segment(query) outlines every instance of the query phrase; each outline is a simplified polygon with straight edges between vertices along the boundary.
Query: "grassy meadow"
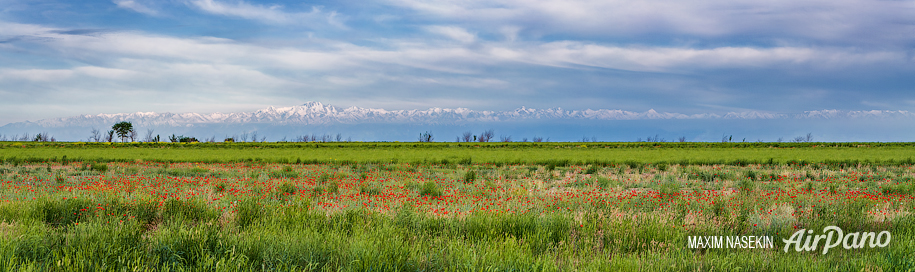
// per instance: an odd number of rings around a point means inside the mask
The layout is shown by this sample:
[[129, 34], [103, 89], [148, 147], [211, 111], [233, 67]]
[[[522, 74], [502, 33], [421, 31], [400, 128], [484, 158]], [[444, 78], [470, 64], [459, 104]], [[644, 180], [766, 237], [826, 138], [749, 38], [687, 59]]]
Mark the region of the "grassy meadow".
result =
[[0, 161], [64, 161], [69, 160], [119, 162], [148, 161], [155, 162], [204, 162], [227, 163], [252, 161], [282, 163], [342, 164], [351, 163], [419, 163], [464, 164], [476, 163], [503, 164], [549, 164], [558, 165], [579, 164], [655, 164], [660, 163], [694, 165], [729, 164], [735, 165], [756, 164], [803, 164], [807, 163], [900, 165], [915, 163], [915, 143], [659, 143], [503, 143], [499, 142], [477, 143], [369, 143], [350, 142], [308, 143], [65, 143], [42, 142], [0, 142]]
[[[910, 144], [852, 143], [295, 143], [174, 144], [14, 143], [0, 143], [0, 270], [5, 271], [903, 271], [915, 270], [915, 147]], [[804, 251], [784, 250], [784, 240], [800, 229], [821, 231], [825, 226], [837, 226], [848, 232], [890, 232], [893, 238], [887, 247]], [[694, 249], [687, 246], [689, 236], [775, 236], [775, 248]]]

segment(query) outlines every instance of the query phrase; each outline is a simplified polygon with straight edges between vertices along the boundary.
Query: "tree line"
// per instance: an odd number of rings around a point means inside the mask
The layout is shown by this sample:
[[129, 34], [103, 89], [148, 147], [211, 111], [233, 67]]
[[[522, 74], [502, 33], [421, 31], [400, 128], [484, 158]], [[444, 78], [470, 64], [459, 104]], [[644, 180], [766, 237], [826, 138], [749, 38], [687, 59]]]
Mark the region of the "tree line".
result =
[[[495, 135], [494, 130], [488, 129], [477, 135], [474, 134], [470, 131], [465, 132], [461, 135], [457, 136], [455, 142], [490, 142], [495, 140]], [[539, 136], [535, 136], [530, 140], [526, 137], [521, 139], [520, 142], [549, 142], [549, 138], [544, 139], [544, 138]], [[500, 135], [498, 141], [501, 142], [512, 142], [514, 141], [511, 135]]]
[[[118, 139], [122, 142], [134, 142], [138, 141], [138, 134], [132, 123], [127, 121], [122, 121], [113, 125], [110, 130], [103, 132], [97, 129], [93, 128], [88, 139], [89, 142], [114, 142]], [[312, 134], [299, 136], [292, 139], [295, 142], [339, 142], [344, 141], [343, 135], [339, 133], [335, 135], [324, 134], [320, 135]], [[259, 135], [257, 131], [252, 131], [225, 137], [221, 142], [266, 142], [266, 136]], [[216, 136], [214, 136], [200, 140], [193, 136], [177, 135], [173, 134], [167, 137], [167, 141], [175, 143], [210, 142], [217, 142]], [[161, 142], [163, 141], [160, 135], [154, 133], [154, 129], [147, 129], [145, 136], [140, 142]], [[279, 142], [287, 142], [287, 138], [285, 137]], [[345, 141], [350, 142], [352, 137], [347, 137]]]
[[[118, 140], [122, 142], [138, 142], [139, 135], [131, 122], [127, 121], [121, 121], [113, 125], [110, 130], [103, 132], [95, 128], [91, 130], [88, 142], [114, 142]], [[455, 142], [515, 142], [511, 135], [501, 135], [496, 140], [494, 129], [489, 129], [477, 134], [467, 131], [455, 137]], [[338, 133], [336, 135], [328, 134], [306, 134], [294, 137], [290, 141], [284, 136], [279, 142], [351, 142], [352, 138], [348, 137], [344, 140], [342, 134]], [[44, 131], [35, 135], [26, 134], [20, 135], [0, 135], [0, 141], [20, 141], [55, 142], [56, 138]], [[225, 137], [221, 142], [266, 142], [266, 136], [259, 135], [257, 131], [252, 131]], [[173, 134], [167, 137], [168, 141], [177, 143], [204, 142], [216, 142], [216, 136], [199, 140], [195, 137]], [[155, 135], [153, 129], [147, 129], [142, 142], [162, 142], [160, 135]], [[417, 142], [434, 142], [435, 138], [433, 132], [427, 131], [419, 134]], [[635, 142], [668, 142], [657, 134], [644, 139], [640, 137]], [[804, 136], [795, 137], [791, 142], [801, 143], [814, 141], [812, 133], [808, 133]], [[523, 138], [518, 142], [549, 142], [550, 138], [536, 136], [530, 139]], [[733, 135], [722, 134], [721, 142], [735, 142]], [[596, 137], [583, 136], [578, 142], [598, 142]], [[685, 135], [675, 139], [679, 142], [687, 142]], [[784, 138], [778, 138], [777, 142], [784, 142]], [[746, 142], [746, 138], [742, 138], [741, 142]], [[761, 139], [756, 142], [763, 142]]]
[[18, 141], [23, 142], [27, 141], [42, 142], [55, 142], [57, 141], [55, 137], [46, 132], [42, 132], [35, 135], [31, 135], [27, 133], [21, 135], [17, 134], [11, 135], [6, 135], [0, 134], [0, 141]]

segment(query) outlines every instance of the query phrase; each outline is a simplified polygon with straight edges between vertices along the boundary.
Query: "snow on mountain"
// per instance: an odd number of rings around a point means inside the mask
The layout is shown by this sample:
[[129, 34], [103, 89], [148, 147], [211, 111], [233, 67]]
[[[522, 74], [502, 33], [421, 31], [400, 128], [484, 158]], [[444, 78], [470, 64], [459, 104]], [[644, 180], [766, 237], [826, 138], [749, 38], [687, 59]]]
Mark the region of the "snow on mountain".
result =
[[902, 110], [896, 111], [889, 110], [851, 111], [829, 110], [819, 110], [817, 111], [806, 111], [802, 114], [797, 115], [797, 118], [833, 119], [846, 118], [908, 118], [915, 117], [915, 113]]
[[801, 114], [782, 114], [752, 111], [742, 112], [731, 112], [721, 115], [712, 113], [688, 114], [661, 112], [651, 109], [645, 112], [606, 109], [566, 110], [561, 108], [537, 109], [523, 107], [508, 111], [480, 111], [463, 108], [431, 108], [427, 110], [391, 110], [355, 107], [341, 108], [317, 102], [309, 102], [302, 105], [287, 107], [270, 107], [252, 112], [216, 113], [205, 114], [197, 113], [164, 113], [146, 112], [86, 115], [21, 122], [8, 124], [5, 128], [30, 127], [102, 127], [121, 121], [129, 121], [138, 126], [159, 126], [182, 127], [203, 124], [251, 124], [296, 125], [358, 124], [375, 123], [399, 123], [445, 125], [478, 122], [532, 120], [632, 120], [655, 119], [782, 119], [787, 118], [810, 119], [861, 118], [876, 117], [915, 117], [915, 114], [905, 111], [850, 111], [830, 110], [808, 111]]

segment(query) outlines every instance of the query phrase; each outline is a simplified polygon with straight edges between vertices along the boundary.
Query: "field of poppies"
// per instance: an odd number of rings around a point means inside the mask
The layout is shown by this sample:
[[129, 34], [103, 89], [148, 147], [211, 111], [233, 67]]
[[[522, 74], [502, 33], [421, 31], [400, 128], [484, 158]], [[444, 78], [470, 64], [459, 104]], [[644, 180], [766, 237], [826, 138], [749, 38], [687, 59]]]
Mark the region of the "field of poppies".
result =
[[[595, 163], [516, 163], [417, 161], [269, 162], [258, 160], [223, 162], [112, 161], [77, 159], [18, 160], [7, 157], [0, 166], [0, 271], [213, 271], [234, 270], [281, 271], [677, 271], [761, 271], [905, 271], [915, 269], [915, 167], [910, 163], [859, 163], [790, 162], [703, 164], [661, 162]], [[799, 230], [821, 230], [834, 225], [848, 232], [889, 232], [893, 236], [887, 247], [804, 251], [786, 250], [784, 240]], [[775, 248], [699, 249], [687, 247], [689, 236], [774, 236]]]

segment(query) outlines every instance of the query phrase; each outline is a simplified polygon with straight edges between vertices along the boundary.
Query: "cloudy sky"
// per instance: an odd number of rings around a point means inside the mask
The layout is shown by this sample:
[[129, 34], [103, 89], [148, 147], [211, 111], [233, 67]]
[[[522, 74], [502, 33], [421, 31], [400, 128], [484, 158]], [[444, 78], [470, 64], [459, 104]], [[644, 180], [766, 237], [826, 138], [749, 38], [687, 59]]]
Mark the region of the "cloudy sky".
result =
[[236, 112], [315, 101], [336, 105], [383, 108], [391, 110], [464, 107], [477, 110], [508, 110], [516, 108], [613, 109], [641, 112], [652, 110], [688, 114], [750, 112], [796, 114], [814, 110], [915, 110], [915, 1], [797, 0], [748, 1], [742, 0], [660, 0], [638, 1], [594, 0], [340, 0], [329, 1], [147, 0], [70, 1], [62, 0], [0, 0], [0, 124], [83, 114], [134, 112]]

